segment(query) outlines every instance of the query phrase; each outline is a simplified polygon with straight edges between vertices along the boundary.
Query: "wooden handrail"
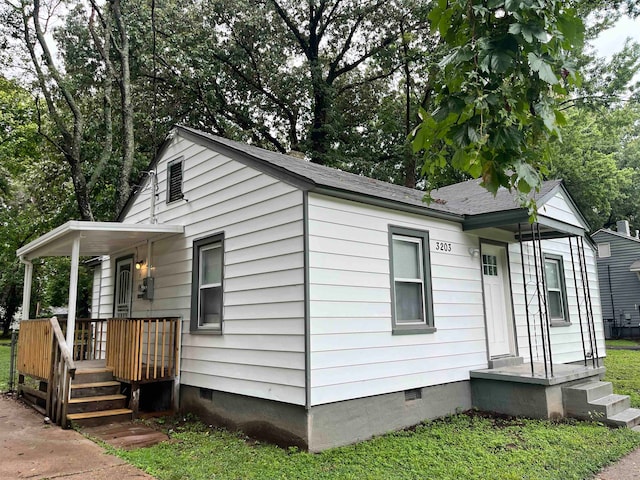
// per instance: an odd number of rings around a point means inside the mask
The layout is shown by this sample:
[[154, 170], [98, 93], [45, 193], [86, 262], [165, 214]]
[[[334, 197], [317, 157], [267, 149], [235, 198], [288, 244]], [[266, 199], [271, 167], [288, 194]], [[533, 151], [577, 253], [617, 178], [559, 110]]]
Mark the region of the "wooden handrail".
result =
[[50, 319], [53, 330], [53, 332], [62, 356], [62, 358], [67, 365], [67, 368], [69, 369], [72, 379], [75, 375], [76, 367], [72, 355], [66, 343], [66, 340], [63, 334], [57, 319], [54, 317]]
[[47, 393], [46, 406], [46, 411], [51, 420], [57, 424], [66, 427], [68, 423], [67, 416], [67, 409], [70, 397], [71, 380], [75, 377], [76, 368], [71, 350], [67, 346], [64, 335], [56, 317], [52, 317], [50, 321], [53, 333], [51, 347], [51, 356], [52, 360], [50, 370]]

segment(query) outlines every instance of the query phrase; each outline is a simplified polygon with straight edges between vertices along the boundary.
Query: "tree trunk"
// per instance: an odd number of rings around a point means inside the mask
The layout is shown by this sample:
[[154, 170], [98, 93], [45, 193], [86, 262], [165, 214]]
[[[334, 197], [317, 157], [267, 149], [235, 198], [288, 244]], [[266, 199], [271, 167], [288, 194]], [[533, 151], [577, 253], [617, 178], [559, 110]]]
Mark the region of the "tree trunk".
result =
[[121, 75], [120, 82], [122, 113], [123, 143], [123, 163], [118, 186], [118, 193], [117, 208], [119, 212], [122, 209], [128, 200], [131, 191], [129, 181], [133, 167], [135, 143], [134, 142], [134, 133], [133, 110], [129, 57], [129, 42], [127, 30], [122, 17], [122, 13], [120, 7], [120, 0], [111, 0], [111, 5], [113, 16], [120, 38], [120, 49], [119, 49], [121, 68]]

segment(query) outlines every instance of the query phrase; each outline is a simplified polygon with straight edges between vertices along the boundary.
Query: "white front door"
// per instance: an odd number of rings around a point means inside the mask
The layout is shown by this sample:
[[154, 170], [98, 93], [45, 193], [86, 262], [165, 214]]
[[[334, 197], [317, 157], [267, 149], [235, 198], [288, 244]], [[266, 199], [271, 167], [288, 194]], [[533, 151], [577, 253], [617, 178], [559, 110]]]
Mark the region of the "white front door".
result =
[[506, 250], [504, 246], [482, 243], [481, 248], [481, 257], [484, 298], [489, 354], [491, 358], [515, 354], [515, 346], [512, 308], [510, 296], [511, 294], [509, 274], [507, 263]]
[[133, 281], [133, 259], [130, 258], [116, 260], [115, 291], [115, 296], [114, 317], [119, 318], [129, 318], [131, 314], [132, 285]]

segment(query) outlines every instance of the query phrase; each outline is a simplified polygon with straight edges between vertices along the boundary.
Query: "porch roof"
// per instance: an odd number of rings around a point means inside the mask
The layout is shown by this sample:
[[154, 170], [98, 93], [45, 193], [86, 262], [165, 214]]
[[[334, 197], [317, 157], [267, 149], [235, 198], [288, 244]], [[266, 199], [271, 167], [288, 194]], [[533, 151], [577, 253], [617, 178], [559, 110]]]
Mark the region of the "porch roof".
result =
[[35, 258], [49, 256], [71, 256], [74, 239], [80, 238], [80, 248], [79, 255], [86, 256], [108, 255], [139, 243], [171, 235], [184, 233], [183, 225], [153, 224], [128, 224], [117, 222], [98, 222], [70, 221], [43, 235], [17, 250], [17, 256], [30, 260]]

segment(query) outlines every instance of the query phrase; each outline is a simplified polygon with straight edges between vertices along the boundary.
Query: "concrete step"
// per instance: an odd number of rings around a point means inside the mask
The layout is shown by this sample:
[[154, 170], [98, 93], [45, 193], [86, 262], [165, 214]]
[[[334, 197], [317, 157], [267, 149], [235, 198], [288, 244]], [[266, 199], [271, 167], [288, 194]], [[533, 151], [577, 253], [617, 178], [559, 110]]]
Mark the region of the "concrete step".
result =
[[102, 395], [98, 396], [73, 398], [69, 400], [68, 408], [68, 412], [71, 413], [95, 412], [107, 410], [122, 409], [126, 406], [127, 397], [125, 395], [117, 394], [111, 395]]
[[71, 388], [71, 398], [76, 398], [106, 395], [111, 395], [120, 393], [120, 382], [113, 380], [109, 381], [84, 383], [72, 383]]
[[114, 380], [113, 376], [113, 372], [111, 368], [100, 367], [98, 368], [84, 368], [76, 370], [74, 381], [76, 383], [88, 383], [110, 381]]
[[491, 369], [503, 368], [504, 367], [519, 365], [523, 364], [524, 361], [522, 357], [506, 356], [507, 357], [502, 357], [490, 359], [487, 366]]
[[640, 425], [640, 409], [633, 408], [629, 408], [621, 412], [606, 419], [606, 423], [617, 426], [626, 427], [631, 428]]
[[626, 395], [611, 394], [604, 397], [593, 400], [589, 402], [589, 406], [594, 406], [604, 414], [605, 418], [609, 418], [630, 408], [630, 397]]
[[613, 388], [611, 382], [594, 381], [590, 381], [562, 388], [563, 392], [563, 396], [564, 400], [589, 402], [596, 399], [613, 394]]
[[104, 425], [110, 423], [115, 423], [132, 420], [133, 410], [122, 408], [124, 409], [116, 409], [93, 412], [73, 413], [67, 415], [68, 420], [73, 424], [80, 426], [93, 426]]
[[631, 428], [631, 429], [636, 432], [640, 433], [640, 425], [638, 425]]

